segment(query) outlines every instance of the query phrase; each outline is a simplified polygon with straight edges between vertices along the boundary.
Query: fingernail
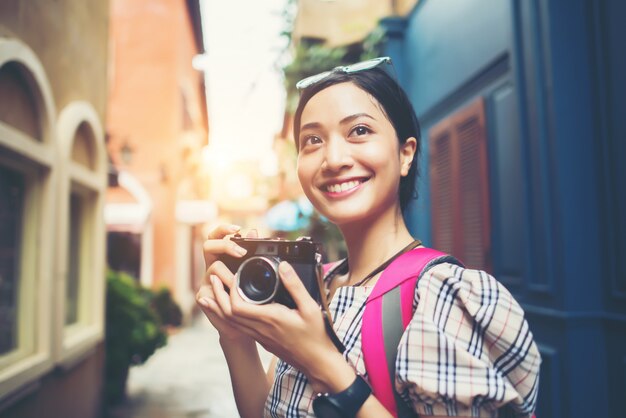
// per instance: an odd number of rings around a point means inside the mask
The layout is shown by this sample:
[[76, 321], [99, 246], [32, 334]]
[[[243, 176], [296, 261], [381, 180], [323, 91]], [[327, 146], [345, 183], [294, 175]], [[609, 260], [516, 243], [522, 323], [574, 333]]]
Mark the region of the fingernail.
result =
[[235, 225], [233, 224], [229, 226], [229, 229], [232, 231], [237, 231], [241, 229], [241, 226]]
[[206, 298], [201, 298], [198, 302], [200, 305], [206, 308], [208, 308], [210, 307], [210, 303], [208, 299]]
[[290, 267], [288, 263], [284, 261], [282, 261], [279, 265], [279, 270], [284, 273], [288, 273], [290, 271]]
[[243, 256], [244, 255], [247, 253], [247, 250], [242, 247], [238, 246], [236, 246], [235, 249], [235, 251], [239, 254]]
[[218, 279], [219, 278], [215, 275], [211, 274], [210, 276], [210, 280], [212, 285], [215, 285]]

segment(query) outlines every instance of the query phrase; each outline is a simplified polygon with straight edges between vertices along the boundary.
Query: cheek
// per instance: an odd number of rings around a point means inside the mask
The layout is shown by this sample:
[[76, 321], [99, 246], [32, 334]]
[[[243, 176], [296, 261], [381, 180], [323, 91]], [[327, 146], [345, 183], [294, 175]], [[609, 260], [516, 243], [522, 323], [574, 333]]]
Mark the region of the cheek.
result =
[[297, 160], [297, 165], [296, 169], [298, 178], [301, 185], [305, 192], [309, 189], [312, 183], [315, 172], [314, 162], [310, 158], [299, 156]]
[[363, 149], [361, 153], [361, 161], [376, 171], [381, 175], [399, 175], [400, 165], [399, 161], [400, 161], [399, 153], [394, 150], [390, 150], [388, 145], [382, 144], [378, 144], [381, 146], [374, 146]]

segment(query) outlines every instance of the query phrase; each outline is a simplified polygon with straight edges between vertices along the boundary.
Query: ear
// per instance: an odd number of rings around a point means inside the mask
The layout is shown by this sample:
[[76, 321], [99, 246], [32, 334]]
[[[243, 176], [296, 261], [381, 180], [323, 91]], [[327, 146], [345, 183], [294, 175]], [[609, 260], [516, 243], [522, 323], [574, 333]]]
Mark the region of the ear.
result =
[[407, 176], [412, 162], [415, 155], [417, 145], [417, 141], [415, 137], [410, 137], [401, 145], [400, 150], [400, 172], [402, 177]]

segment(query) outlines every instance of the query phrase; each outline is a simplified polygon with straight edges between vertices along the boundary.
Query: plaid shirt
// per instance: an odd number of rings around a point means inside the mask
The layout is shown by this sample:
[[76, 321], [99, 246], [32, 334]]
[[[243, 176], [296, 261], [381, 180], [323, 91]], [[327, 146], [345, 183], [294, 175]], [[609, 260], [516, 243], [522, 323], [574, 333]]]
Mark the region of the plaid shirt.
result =
[[[420, 416], [438, 415], [451, 416], [498, 417], [498, 408], [507, 403], [507, 416], [530, 417], [535, 408], [538, 386], [540, 356], [521, 308], [505, 288], [486, 272], [467, 269], [445, 262], [436, 265], [423, 274], [416, 287], [414, 302], [414, 315], [400, 341], [396, 363], [396, 389]], [[347, 286], [338, 288], [330, 304], [336, 332], [346, 347], [344, 358], [367, 380], [361, 348], [361, 325], [365, 302], [373, 286], [354, 287]], [[312, 408], [313, 392], [304, 375], [280, 359], [275, 369], [275, 379], [265, 406], [265, 417], [315, 417]]]

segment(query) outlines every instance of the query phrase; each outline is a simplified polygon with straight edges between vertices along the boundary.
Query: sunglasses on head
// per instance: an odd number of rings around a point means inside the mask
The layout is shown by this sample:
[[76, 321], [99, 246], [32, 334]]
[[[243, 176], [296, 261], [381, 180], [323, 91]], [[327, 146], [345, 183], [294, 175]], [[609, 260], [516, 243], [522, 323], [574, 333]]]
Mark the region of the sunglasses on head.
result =
[[345, 66], [339, 66], [329, 71], [327, 71], [311, 76], [304, 78], [296, 83], [296, 90], [302, 90], [310, 86], [319, 82], [334, 73], [344, 73], [349, 74], [372, 69], [384, 64], [392, 65], [391, 57], [380, 57], [368, 60]]

